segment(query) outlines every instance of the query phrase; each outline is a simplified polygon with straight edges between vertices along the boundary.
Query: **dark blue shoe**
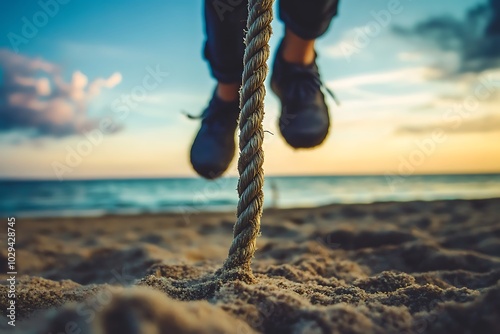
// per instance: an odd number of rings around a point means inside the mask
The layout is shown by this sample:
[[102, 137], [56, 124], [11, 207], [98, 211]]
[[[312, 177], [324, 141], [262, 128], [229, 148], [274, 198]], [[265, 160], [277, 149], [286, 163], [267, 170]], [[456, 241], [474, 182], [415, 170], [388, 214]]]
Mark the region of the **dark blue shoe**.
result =
[[[329, 110], [325, 102], [325, 97], [322, 91], [323, 84], [322, 84], [317, 66], [315, 61], [310, 65], [305, 66], [288, 63], [282, 58], [282, 44], [276, 53], [271, 80], [271, 88], [281, 101], [281, 114], [279, 120], [279, 126], [281, 133], [288, 144], [295, 148], [311, 148], [320, 145], [326, 138], [329, 130], [330, 124]], [[332, 92], [328, 90], [331, 95], [335, 99]]]
[[235, 131], [237, 126], [239, 114], [239, 102], [226, 102], [217, 97], [215, 91], [208, 106], [199, 118], [202, 120], [201, 126], [194, 140], [190, 153], [190, 157], [191, 163], [195, 171], [201, 176], [208, 179], [214, 179], [220, 176], [226, 171], [234, 156], [235, 152]]

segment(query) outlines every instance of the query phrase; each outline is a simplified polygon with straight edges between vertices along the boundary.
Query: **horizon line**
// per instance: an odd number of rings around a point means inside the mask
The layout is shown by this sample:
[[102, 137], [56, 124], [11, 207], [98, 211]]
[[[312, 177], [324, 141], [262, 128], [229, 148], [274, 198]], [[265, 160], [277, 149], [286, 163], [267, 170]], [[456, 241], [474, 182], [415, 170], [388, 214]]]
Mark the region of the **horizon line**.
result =
[[[110, 176], [96, 177], [69, 178], [64, 180], [59, 180], [55, 178], [19, 177], [0, 177], [0, 182], [30, 181], [34, 182], [39, 181], [43, 182], [52, 181], [56, 182], [73, 181], [101, 181], [124, 180], [142, 180], [193, 179], [206, 180], [201, 177], [197, 176], [189, 176], [175, 175], [173, 176], [145, 176], [115, 177]], [[387, 174], [368, 173], [366, 174], [361, 173], [357, 174], [271, 174], [264, 177], [279, 178], [283, 178], [288, 177], [292, 178], [307, 177], [382, 177], [387, 176]], [[494, 172], [453, 172], [431, 173], [417, 173], [409, 175], [399, 175], [403, 177], [434, 176], [485, 176], [489, 175], [494, 176], [500, 175], [500, 171], [496, 171]], [[240, 178], [236, 175], [221, 176], [221, 179]], [[218, 180], [207, 180], [216, 182]]]

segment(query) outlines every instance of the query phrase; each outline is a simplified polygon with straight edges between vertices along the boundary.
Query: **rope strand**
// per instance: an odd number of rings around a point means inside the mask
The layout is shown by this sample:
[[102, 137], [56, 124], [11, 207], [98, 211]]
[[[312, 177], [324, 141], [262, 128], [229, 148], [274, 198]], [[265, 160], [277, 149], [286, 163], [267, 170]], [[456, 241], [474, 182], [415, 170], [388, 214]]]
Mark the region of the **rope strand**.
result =
[[232, 243], [230, 247], [228, 256], [223, 267], [226, 271], [239, 268], [251, 273], [250, 264], [256, 249], [256, 240], [260, 232], [260, 223], [263, 207], [263, 193], [264, 175], [263, 166], [264, 156], [262, 146], [264, 138], [262, 123], [264, 115], [264, 100], [266, 93], [264, 82], [268, 72], [267, 61], [270, 53], [268, 43], [272, 33], [271, 24], [273, 17], [272, 7], [274, 0], [248, 0], [248, 11], [247, 32], [245, 40], [244, 67], [242, 78], [242, 86], [240, 92], [240, 119], [239, 126], [240, 130], [239, 141], [240, 156], [238, 162], [239, 179], [238, 186], [239, 201], [237, 208], [237, 220], [234, 226]]

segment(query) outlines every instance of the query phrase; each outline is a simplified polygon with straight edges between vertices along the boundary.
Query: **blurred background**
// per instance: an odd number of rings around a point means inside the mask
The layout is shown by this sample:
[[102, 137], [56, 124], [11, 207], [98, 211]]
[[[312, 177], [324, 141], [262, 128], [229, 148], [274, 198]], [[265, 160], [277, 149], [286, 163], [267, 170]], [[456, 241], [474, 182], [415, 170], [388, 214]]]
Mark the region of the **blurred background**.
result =
[[[177, 1], [107, 2], [72, 0], [40, 0], [2, 3], [0, 18], [0, 214], [28, 216], [81, 215], [174, 211], [233, 210], [237, 199], [236, 191], [237, 173], [235, 159], [225, 178], [210, 182], [198, 178], [190, 167], [188, 151], [200, 123], [188, 119], [182, 112], [197, 114], [205, 108], [215, 84], [202, 57], [204, 35], [203, 0]], [[494, 0], [391, 0], [341, 0], [338, 14], [329, 30], [317, 43], [318, 61], [323, 79], [341, 101], [340, 107], [328, 100], [334, 123], [326, 143], [314, 150], [293, 150], [280, 138], [276, 120], [279, 115], [278, 100], [271, 92], [266, 98], [265, 141], [266, 203], [268, 207], [311, 206], [335, 202], [339, 203], [499, 197], [500, 191], [500, 1]], [[274, 53], [285, 29], [276, 17], [270, 50]]]

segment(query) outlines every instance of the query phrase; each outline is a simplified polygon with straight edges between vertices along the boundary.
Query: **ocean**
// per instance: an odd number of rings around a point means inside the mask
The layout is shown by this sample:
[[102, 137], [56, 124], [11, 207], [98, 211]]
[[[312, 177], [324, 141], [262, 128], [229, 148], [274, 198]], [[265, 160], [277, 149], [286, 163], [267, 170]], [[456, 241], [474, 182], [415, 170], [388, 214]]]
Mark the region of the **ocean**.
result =
[[[132, 214], [169, 212], [188, 213], [198, 211], [234, 211], [237, 203], [237, 178], [227, 177], [214, 181], [208, 181], [198, 178], [130, 179], [56, 181], [0, 181], [0, 216], [39, 217], [72, 216], [97, 216], [109, 214]], [[265, 187], [265, 206], [285, 208], [290, 207], [310, 207], [334, 203], [366, 203], [384, 201], [439, 200], [440, 199], [472, 199], [500, 197], [500, 174], [478, 174], [476, 175], [414, 175], [394, 179], [383, 176], [301, 176], [267, 177]]]

